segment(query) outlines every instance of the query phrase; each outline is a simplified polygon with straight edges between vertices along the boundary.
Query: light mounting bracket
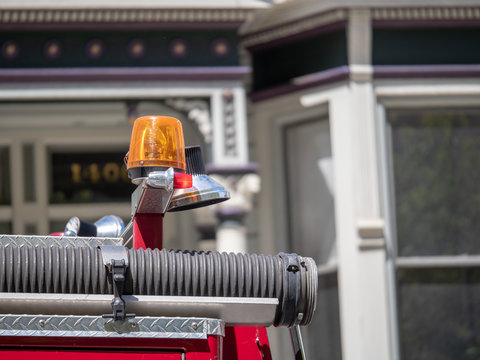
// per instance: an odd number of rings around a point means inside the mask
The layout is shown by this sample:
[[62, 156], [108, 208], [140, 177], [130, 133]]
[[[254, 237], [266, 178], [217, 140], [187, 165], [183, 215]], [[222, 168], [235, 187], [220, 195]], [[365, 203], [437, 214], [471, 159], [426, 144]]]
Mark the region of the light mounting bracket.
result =
[[147, 177], [143, 178], [132, 195], [132, 207], [131, 212], [133, 217], [137, 214], [164, 214], [167, 210], [174, 191], [174, 184], [175, 172], [173, 168], [168, 168], [167, 170], [151, 172]]

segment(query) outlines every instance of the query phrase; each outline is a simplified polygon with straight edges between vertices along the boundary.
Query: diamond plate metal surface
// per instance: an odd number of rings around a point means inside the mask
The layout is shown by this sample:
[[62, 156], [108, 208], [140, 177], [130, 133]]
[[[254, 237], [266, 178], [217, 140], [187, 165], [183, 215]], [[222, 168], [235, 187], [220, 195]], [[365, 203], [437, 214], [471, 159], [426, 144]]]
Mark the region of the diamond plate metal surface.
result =
[[16, 247], [30, 246], [35, 247], [92, 247], [112, 245], [122, 245], [123, 238], [113, 238], [91, 237], [78, 237], [40, 236], [18, 235], [0, 235], [0, 246], [5, 247], [11, 246]]
[[164, 338], [187, 339], [205, 339], [210, 335], [224, 336], [225, 322], [218, 319], [197, 318], [139, 317], [124, 321], [114, 321], [96, 316], [57, 316], [35, 315], [7, 315], [0, 315], [0, 336], [28, 336], [51, 337], [76, 337], [137, 338]]
[[173, 191], [168, 191], [164, 189], [145, 187], [139, 186], [134, 192], [132, 196], [132, 214], [139, 213], [152, 213], [163, 214], [165, 213], [173, 193]]

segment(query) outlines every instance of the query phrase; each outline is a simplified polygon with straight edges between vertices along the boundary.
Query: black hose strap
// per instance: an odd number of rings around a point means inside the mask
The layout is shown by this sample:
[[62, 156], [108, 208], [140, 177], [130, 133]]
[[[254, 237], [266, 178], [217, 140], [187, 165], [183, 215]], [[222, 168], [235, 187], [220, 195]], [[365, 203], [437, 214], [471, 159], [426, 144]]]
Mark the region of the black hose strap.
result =
[[302, 287], [301, 266], [298, 255], [294, 254], [290, 254], [280, 253], [279, 255], [283, 260], [283, 277], [284, 281], [283, 294], [281, 306], [281, 316], [279, 320], [279, 323], [289, 326], [297, 325], [303, 319], [303, 310], [301, 305], [302, 291]]

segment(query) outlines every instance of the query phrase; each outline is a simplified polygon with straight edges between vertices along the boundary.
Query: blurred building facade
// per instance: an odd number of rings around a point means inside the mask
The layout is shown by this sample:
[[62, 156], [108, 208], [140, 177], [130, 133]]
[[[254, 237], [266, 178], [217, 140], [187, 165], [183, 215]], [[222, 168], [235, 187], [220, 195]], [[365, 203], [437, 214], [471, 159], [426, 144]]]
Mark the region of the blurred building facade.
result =
[[[480, 230], [477, 219], [480, 212], [480, 8], [478, 1], [380, 0], [289, 0], [273, 4], [260, 1], [176, 1], [85, 1], [59, 5], [49, 1], [19, 3], [12, 0], [0, 4], [0, 232], [43, 233], [59, 230], [72, 215], [91, 221], [112, 212], [128, 220], [130, 186], [121, 163], [128, 146], [131, 124], [136, 117], [153, 113], [177, 116], [183, 123], [187, 144], [201, 144], [210, 170], [236, 194], [235, 201], [215, 210], [166, 215], [166, 245], [181, 248], [229, 248], [212, 239], [236, 239], [232, 248], [271, 253], [290, 251], [314, 257], [319, 265], [319, 297], [314, 323], [304, 331], [307, 353], [313, 359], [376, 360], [437, 359], [480, 359]], [[274, 358], [291, 359], [287, 332], [271, 330]], [[257, 172], [263, 183], [259, 191]]]
[[260, 13], [242, 29], [243, 44], [250, 53], [253, 72], [249, 121], [263, 185], [259, 198], [260, 240], [268, 253], [284, 248], [314, 256], [319, 266], [319, 300], [315, 322], [305, 332], [308, 351], [314, 359], [479, 359], [480, 244], [478, 240], [480, 140], [480, 53], [475, 45], [480, 37], [480, 9], [477, 1], [323, 1], [299, 0], [282, 2]]
[[[1, 2], [1, 36], [0, 79], [2, 89], [0, 113], [2, 167], [0, 228], [2, 232], [44, 234], [62, 230], [68, 217], [76, 216], [91, 222], [106, 213], [115, 213], [128, 222], [130, 215], [130, 196], [132, 189], [122, 160], [128, 149], [131, 125], [141, 115], [159, 114], [175, 116], [182, 121], [187, 145], [201, 145], [206, 163], [231, 187], [256, 168], [249, 163], [246, 118], [246, 94], [243, 78], [249, 70], [240, 60], [238, 28], [259, 8], [266, 6], [261, 1], [211, 1], [197, 7], [196, 2], [184, 1], [172, 4], [166, 1], [88, 1], [58, 3], [50, 1]], [[166, 217], [166, 245], [182, 248], [214, 247], [219, 224], [236, 228], [239, 235], [245, 228], [241, 219], [219, 218], [211, 211], [191, 211]], [[249, 207], [240, 194], [236, 212], [240, 213]], [[235, 246], [246, 249], [246, 233]], [[234, 212], [228, 205], [217, 211], [227, 214]]]

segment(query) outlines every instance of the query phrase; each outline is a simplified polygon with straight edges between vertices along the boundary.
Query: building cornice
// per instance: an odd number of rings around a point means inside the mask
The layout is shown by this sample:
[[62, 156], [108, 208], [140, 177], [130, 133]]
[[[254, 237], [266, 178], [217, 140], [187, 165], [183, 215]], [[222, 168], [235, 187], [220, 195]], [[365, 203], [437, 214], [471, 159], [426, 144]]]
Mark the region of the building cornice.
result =
[[302, 20], [290, 22], [285, 24], [249, 34], [244, 37], [242, 43], [247, 49], [261, 44], [278, 40], [283, 38], [287, 38], [332, 24], [340, 22], [346, 21], [348, 16], [348, 11], [345, 9], [337, 9], [335, 10], [329, 11], [304, 18]]
[[[446, 7], [428, 7], [378, 7], [364, 8], [371, 12], [373, 26], [410, 26], [413, 24], [420, 26], [436, 26], [463, 25], [480, 26], [480, 6]], [[350, 8], [338, 8], [324, 11], [267, 28], [250, 32], [248, 30], [248, 23], [243, 30], [243, 39], [242, 44], [249, 49], [264, 44], [297, 37], [301, 33], [318, 31], [333, 24], [347, 21]]]
[[446, 20], [480, 20], [480, 7], [411, 7], [409, 8], [375, 8], [371, 9], [372, 19], [375, 20], [423, 20], [427, 21]]
[[26, 10], [39, 9], [94, 9], [185, 9], [189, 10], [194, 9], [252, 9], [265, 8], [271, 5], [263, 0], [204, 0], [200, 1], [196, 0], [178, 0], [174, 1], [168, 0], [77, 0], [2, 0], [0, 3], [0, 9], [22, 9]]
[[33, 28], [42, 26], [49, 27], [56, 25], [60, 27], [84, 27], [95, 24], [105, 24], [114, 26], [117, 24], [135, 24], [143, 27], [174, 24], [231, 24], [237, 26], [250, 19], [253, 14], [254, 9], [145, 9], [140, 9], [6, 9], [0, 10], [0, 28], [29, 27]]

